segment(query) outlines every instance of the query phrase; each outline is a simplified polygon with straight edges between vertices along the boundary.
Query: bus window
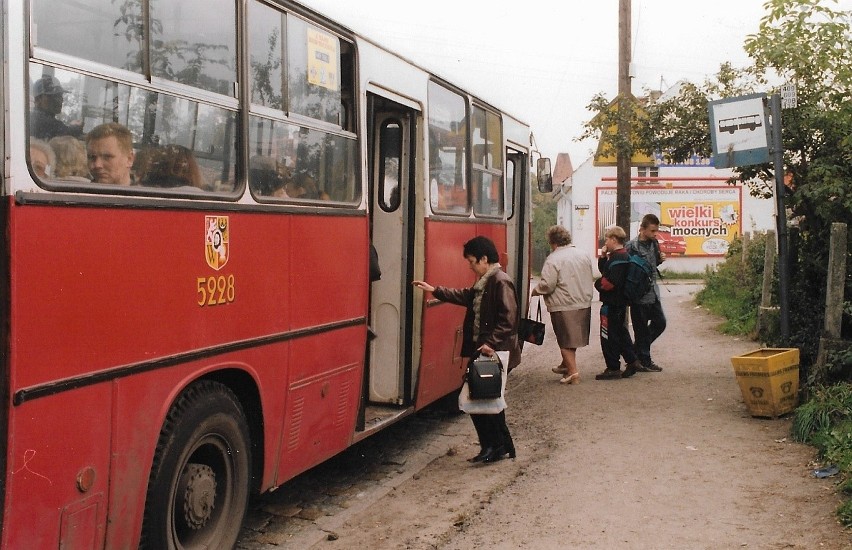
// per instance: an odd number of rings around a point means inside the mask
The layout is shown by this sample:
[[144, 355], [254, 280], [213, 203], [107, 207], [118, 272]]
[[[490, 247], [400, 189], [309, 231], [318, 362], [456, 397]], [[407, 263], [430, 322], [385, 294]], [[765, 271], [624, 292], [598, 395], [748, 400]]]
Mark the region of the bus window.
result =
[[58, 0], [32, 0], [33, 25], [31, 34], [34, 46], [82, 59], [146, 75], [143, 52], [147, 49], [150, 54], [150, 75], [234, 97], [236, 77], [236, 18], [235, 3], [231, 0], [156, 0], [146, 17], [141, 10], [150, 3], [107, 0], [78, 0], [70, 3]]
[[159, 0], [151, 3], [149, 32], [153, 35], [150, 39], [151, 71], [153, 76], [196, 87], [220, 94], [234, 96], [236, 80], [236, 14], [234, 0]]
[[516, 182], [516, 175], [518, 172], [517, 159], [509, 157], [511, 158], [507, 158], [505, 174], [506, 187], [505, 190], [505, 210], [507, 219], [511, 219], [514, 214], [514, 202]]
[[109, 0], [79, 0], [71, 3], [60, 0], [32, 0], [32, 30], [31, 34], [33, 45], [79, 58], [139, 73], [142, 69], [142, 3], [116, 2]]
[[441, 213], [465, 213], [469, 211], [466, 170], [467, 140], [467, 115], [466, 102], [463, 97], [431, 81], [428, 88], [429, 111], [430, 187], [430, 200], [433, 211]]
[[[138, 154], [133, 170], [134, 191], [145, 192], [145, 187], [155, 189], [182, 187], [184, 191], [230, 193], [235, 192], [235, 152], [236, 112], [163, 93], [143, 89], [30, 62], [31, 96], [43, 90], [47, 81], [61, 88], [60, 112], [42, 111], [35, 99], [28, 123], [31, 137], [47, 140], [60, 136], [78, 137], [105, 122], [117, 122], [130, 130]], [[55, 173], [49, 183], [80, 183], [82, 178], [76, 172], [71, 178]], [[159, 165], [150, 163], [155, 156], [160, 160]], [[163, 148], [156, 156], [151, 148]], [[148, 173], [149, 168], [158, 171], [156, 175]], [[173, 158], [166, 160], [166, 152]], [[167, 178], [165, 170], [170, 165]]]
[[249, 31], [249, 62], [251, 74], [250, 95], [252, 103], [281, 111], [285, 111], [283, 87], [283, 50], [282, 41], [285, 18], [284, 14], [262, 3], [253, 1], [248, 4]]
[[283, 116], [297, 115], [335, 125], [348, 132], [355, 132], [354, 101], [354, 50], [352, 44], [299, 18], [257, 1], [251, 1], [248, 10], [250, 30], [249, 35], [250, 95], [252, 104], [276, 110]]
[[502, 176], [502, 135], [499, 116], [478, 106], [474, 106], [472, 119], [473, 175], [473, 197], [474, 213], [479, 216], [490, 217], [501, 217], [504, 210], [504, 202]]
[[395, 121], [388, 121], [382, 127], [380, 139], [379, 177], [378, 181], [379, 187], [379, 207], [388, 212], [394, 212], [400, 205], [400, 183], [402, 179], [401, 169], [402, 165], [402, 140], [400, 123]]
[[296, 17], [287, 18], [287, 52], [288, 65], [287, 84], [290, 112], [342, 126], [341, 94], [340, 45], [337, 37]]
[[249, 146], [250, 150], [249, 169], [250, 188], [256, 197], [303, 201], [331, 201], [339, 203], [356, 204], [361, 200], [361, 188], [356, 177], [357, 141], [351, 138], [288, 123], [252, 116], [250, 120]]

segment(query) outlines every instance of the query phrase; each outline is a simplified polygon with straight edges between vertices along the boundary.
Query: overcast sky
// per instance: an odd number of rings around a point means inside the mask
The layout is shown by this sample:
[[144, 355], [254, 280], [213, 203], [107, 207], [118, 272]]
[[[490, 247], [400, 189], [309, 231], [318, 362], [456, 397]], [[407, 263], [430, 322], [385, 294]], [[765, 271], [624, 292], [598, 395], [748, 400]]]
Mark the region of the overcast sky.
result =
[[[300, 0], [307, 5], [472, 92], [531, 125], [541, 153], [554, 159], [558, 152], [569, 152], [576, 168], [592, 153], [596, 143], [574, 141], [582, 132], [582, 124], [591, 117], [586, 107], [596, 93], [602, 92], [610, 99], [616, 95], [618, 71], [618, 0], [581, 0], [510, 2], [500, 0]], [[721, 62], [730, 61], [737, 67], [749, 64], [742, 47], [746, 36], [757, 31], [765, 0], [715, 0], [709, 3], [692, 0], [632, 0], [633, 94], [640, 95], [649, 89], [664, 89], [683, 79], [699, 82], [716, 72]], [[852, 0], [840, 0], [840, 7], [852, 10]]]

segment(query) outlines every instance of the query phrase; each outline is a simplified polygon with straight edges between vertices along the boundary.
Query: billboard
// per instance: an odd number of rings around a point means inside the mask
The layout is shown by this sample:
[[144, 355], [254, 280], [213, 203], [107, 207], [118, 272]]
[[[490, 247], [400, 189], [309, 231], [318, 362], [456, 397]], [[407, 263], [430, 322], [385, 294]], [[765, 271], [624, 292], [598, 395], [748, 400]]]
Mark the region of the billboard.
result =
[[[629, 235], [636, 236], [642, 216], [653, 213], [661, 220], [658, 237], [661, 251], [669, 257], [678, 256], [723, 256], [727, 253], [730, 243], [741, 234], [742, 188], [738, 186], [692, 186], [686, 187], [655, 187], [635, 188], [631, 190], [631, 224]], [[597, 187], [596, 192], [597, 221], [596, 236], [596, 250], [602, 246], [605, 229], [616, 224], [616, 187]]]

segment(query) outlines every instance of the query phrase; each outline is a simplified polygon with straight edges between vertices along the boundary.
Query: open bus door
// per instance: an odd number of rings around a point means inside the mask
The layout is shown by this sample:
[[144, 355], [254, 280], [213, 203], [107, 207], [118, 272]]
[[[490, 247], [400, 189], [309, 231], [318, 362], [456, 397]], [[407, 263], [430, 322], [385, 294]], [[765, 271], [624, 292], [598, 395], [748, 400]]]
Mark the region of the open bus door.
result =
[[378, 255], [382, 278], [371, 283], [369, 323], [373, 334], [367, 348], [363, 401], [363, 413], [357, 428], [365, 434], [413, 409], [412, 331], [413, 290], [409, 283], [412, 279], [414, 230], [411, 219], [412, 197], [416, 192], [413, 185], [416, 113], [415, 109], [373, 94], [368, 94], [370, 210], [371, 242]]
[[515, 252], [517, 260], [514, 262], [515, 272], [508, 272], [515, 282], [519, 311], [523, 312], [527, 311], [527, 298], [529, 290], [530, 256], [530, 217], [527, 213], [530, 207], [529, 170], [529, 154], [516, 148], [510, 147], [506, 151], [506, 165], [505, 169], [506, 187], [506, 210], [508, 214], [507, 227], [507, 250]]

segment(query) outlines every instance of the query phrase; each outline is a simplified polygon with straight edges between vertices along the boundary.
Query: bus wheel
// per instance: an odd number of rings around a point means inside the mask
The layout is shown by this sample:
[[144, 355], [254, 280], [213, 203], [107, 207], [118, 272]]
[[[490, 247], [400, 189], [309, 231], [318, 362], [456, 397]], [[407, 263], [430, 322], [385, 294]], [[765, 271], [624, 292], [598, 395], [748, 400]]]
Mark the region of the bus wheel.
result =
[[150, 549], [189, 550], [195, 549], [230, 548], [235, 546], [247, 508], [251, 465], [248, 425], [242, 409], [235, 395], [223, 384], [203, 380], [186, 389], [171, 408], [161, 431], [150, 475], [143, 524], [142, 547]]

